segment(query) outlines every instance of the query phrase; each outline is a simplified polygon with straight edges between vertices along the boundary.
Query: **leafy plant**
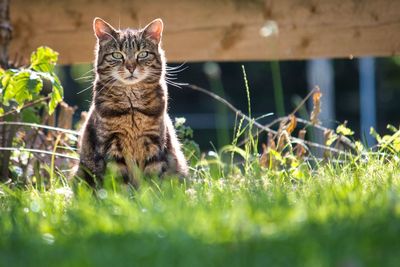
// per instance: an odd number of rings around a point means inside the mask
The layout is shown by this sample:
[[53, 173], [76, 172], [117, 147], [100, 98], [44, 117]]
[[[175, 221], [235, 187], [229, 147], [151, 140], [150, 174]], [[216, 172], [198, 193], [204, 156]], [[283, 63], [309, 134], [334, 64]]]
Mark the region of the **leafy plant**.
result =
[[[0, 69], [0, 119], [1, 141], [0, 150], [2, 150], [0, 157], [0, 180], [7, 181], [11, 170], [11, 177], [26, 176], [30, 161], [31, 154], [25, 151], [17, 151], [13, 148], [19, 147], [25, 149], [33, 149], [37, 146], [36, 142], [39, 135], [39, 130], [31, 129], [27, 130], [22, 128], [19, 123], [38, 123], [45, 124], [63, 98], [63, 88], [58, 77], [55, 72], [55, 68], [58, 58], [58, 53], [47, 47], [40, 47], [30, 56], [30, 62], [28, 66], [14, 67], [7, 69]], [[10, 159], [13, 163], [10, 167]], [[41, 135], [45, 134], [42, 130]]]
[[371, 127], [370, 132], [371, 135], [374, 136], [377, 141], [379, 147], [384, 150], [388, 150], [395, 153], [400, 153], [400, 126], [398, 129], [394, 126], [389, 124], [386, 128], [392, 132], [391, 136], [390, 134], [389, 134], [382, 136], [377, 133], [375, 129]]
[[178, 117], [180, 118], [175, 118], [175, 122], [174, 126], [176, 130], [176, 133], [178, 138], [182, 144], [183, 148], [183, 151], [187, 160], [188, 160], [191, 165], [194, 165], [198, 160], [200, 156], [200, 148], [198, 144], [192, 139], [193, 137], [193, 131], [190, 127], [185, 125], [186, 119], [182, 117]]
[[[49, 114], [53, 113], [58, 103], [62, 102], [63, 93], [63, 89], [59, 80], [54, 70], [58, 59], [58, 53], [47, 47], [39, 47], [36, 51], [31, 54], [30, 65], [26, 68], [22, 68], [16, 69], [12, 68], [7, 70], [0, 69], [0, 99], [3, 106], [10, 110], [14, 108], [18, 111], [20, 111], [28, 101], [33, 101], [45, 96], [49, 96], [48, 109]], [[0, 115], [4, 114], [4, 108], [0, 108]], [[46, 88], [46, 84], [50, 83], [51, 88]]]

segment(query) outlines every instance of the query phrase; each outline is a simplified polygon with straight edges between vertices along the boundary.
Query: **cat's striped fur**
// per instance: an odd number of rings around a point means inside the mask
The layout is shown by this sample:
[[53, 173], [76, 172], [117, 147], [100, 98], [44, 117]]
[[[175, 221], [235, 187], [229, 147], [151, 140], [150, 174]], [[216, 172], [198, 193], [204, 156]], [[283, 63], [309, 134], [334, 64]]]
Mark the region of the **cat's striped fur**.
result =
[[97, 38], [95, 68], [96, 72], [93, 91], [93, 99], [88, 118], [84, 125], [80, 145], [80, 165], [77, 175], [94, 185], [96, 181], [101, 182], [108, 163], [113, 162], [117, 165], [125, 182], [137, 185], [137, 180], [134, 173], [137, 168], [146, 174], [162, 175], [166, 173], [176, 174], [182, 177], [187, 175], [187, 165], [176, 136], [174, 128], [167, 112], [167, 102], [168, 98], [165, 77], [165, 70], [166, 66], [164, 52], [160, 46], [163, 24], [158, 18], [141, 30], [128, 29], [122, 30], [116, 30], [100, 18], [95, 18], [94, 23], [94, 30]]

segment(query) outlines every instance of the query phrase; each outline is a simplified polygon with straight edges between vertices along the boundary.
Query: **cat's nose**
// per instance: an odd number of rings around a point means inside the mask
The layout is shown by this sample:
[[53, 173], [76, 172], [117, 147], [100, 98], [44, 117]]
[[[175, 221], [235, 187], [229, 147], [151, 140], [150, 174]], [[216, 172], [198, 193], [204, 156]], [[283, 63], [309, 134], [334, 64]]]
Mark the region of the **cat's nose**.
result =
[[136, 66], [137, 65], [131, 64], [127, 64], [125, 65], [127, 70], [132, 74], [134, 73]]

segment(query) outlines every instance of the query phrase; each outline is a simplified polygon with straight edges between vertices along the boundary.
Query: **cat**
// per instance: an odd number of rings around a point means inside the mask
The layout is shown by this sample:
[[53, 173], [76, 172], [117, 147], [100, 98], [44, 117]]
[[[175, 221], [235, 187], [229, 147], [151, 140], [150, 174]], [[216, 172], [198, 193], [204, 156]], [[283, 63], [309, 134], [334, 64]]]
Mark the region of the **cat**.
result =
[[95, 18], [93, 24], [94, 32], [97, 39], [95, 66], [95, 78], [93, 86], [93, 98], [87, 119], [83, 126], [79, 145], [80, 163], [76, 175], [92, 185], [96, 185], [103, 181], [107, 164], [111, 162], [116, 165], [124, 181], [138, 187], [137, 170], [146, 175], [156, 175], [160, 177], [170, 174], [182, 177], [187, 177], [188, 167], [172, 123], [167, 111], [168, 92], [165, 78], [166, 72], [166, 61], [161, 44], [161, 40], [163, 29], [163, 23], [161, 19], [156, 19], [142, 29], [132, 29], [116, 30], [111, 25], [100, 18]]

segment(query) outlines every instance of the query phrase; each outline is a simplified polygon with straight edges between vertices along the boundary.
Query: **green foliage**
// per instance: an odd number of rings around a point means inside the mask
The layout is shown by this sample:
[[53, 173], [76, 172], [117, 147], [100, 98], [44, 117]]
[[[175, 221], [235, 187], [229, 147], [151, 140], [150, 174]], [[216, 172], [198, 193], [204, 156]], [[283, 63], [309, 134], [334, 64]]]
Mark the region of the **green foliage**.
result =
[[196, 164], [200, 156], [200, 150], [199, 146], [196, 142], [192, 140], [193, 136], [193, 130], [189, 127], [185, 125], [186, 119], [182, 117], [180, 118], [175, 118], [175, 122], [174, 126], [176, 130], [176, 133], [178, 138], [182, 144], [182, 148], [186, 158], [189, 162], [192, 165]]
[[336, 130], [337, 133], [342, 135], [345, 136], [350, 136], [354, 135], [354, 131], [353, 131], [344, 124], [342, 124], [338, 126]]
[[[45, 123], [49, 115], [53, 113], [58, 104], [62, 101], [63, 95], [63, 89], [59, 80], [55, 72], [55, 68], [58, 57], [58, 53], [47, 47], [39, 47], [36, 51], [32, 53], [29, 66], [17, 68], [11, 68], [6, 70], [0, 69], [0, 120], [27, 123]], [[24, 184], [30, 180], [27, 174], [33, 172], [32, 167], [34, 163], [30, 160], [32, 155], [26, 152], [3, 150], [0, 155], [0, 172], [6, 177], [0, 177], [0, 180], [6, 181], [11, 178], [14, 183], [19, 183]], [[29, 149], [33, 149], [37, 148], [37, 142], [39, 134], [39, 130], [31, 130], [14, 125], [10, 125], [5, 124], [0, 127], [1, 133], [2, 147], [9, 149], [17, 148]], [[42, 139], [41, 147], [43, 150], [46, 146], [45, 142], [50, 139]], [[39, 166], [34, 170], [38, 173]]]
[[114, 182], [106, 183], [106, 188], [93, 192], [83, 184], [78, 184], [74, 191], [60, 182], [46, 191], [32, 187], [22, 190], [12, 190], [4, 186], [0, 190], [0, 266], [125, 266], [131, 262], [138, 266], [312, 266], [398, 266], [400, 243], [398, 236], [400, 229], [400, 162], [370, 153], [367, 161], [359, 161], [356, 157], [341, 165], [332, 163], [300, 169], [304, 178], [300, 181], [287, 172], [265, 169], [257, 174], [237, 169], [223, 179], [214, 179], [206, 169], [199, 170], [198, 178], [189, 184], [181, 184], [174, 180], [154, 181], [143, 184], [138, 192]]
[[[49, 115], [53, 113], [58, 103], [62, 101], [63, 93], [63, 89], [57, 76], [54, 71], [55, 66], [58, 58], [58, 53], [47, 47], [39, 47], [36, 51], [32, 53], [30, 66], [26, 68], [2, 70], [0, 72], [0, 100], [4, 106], [10, 106], [10, 103], [15, 103], [18, 111], [29, 101], [35, 100], [42, 96], [43, 97], [43, 91], [44, 85], [47, 82], [51, 84], [51, 89], [49, 93], [50, 99], [48, 106]], [[0, 112], [0, 114], [4, 112], [3, 108]]]
[[388, 150], [392, 152], [399, 153], [400, 153], [400, 127], [398, 128], [392, 125], [388, 125], [387, 128], [394, 134], [390, 135], [390, 134], [382, 136], [377, 133], [374, 128], [371, 127], [370, 132], [370, 134], [376, 138], [379, 147], [384, 150]]

